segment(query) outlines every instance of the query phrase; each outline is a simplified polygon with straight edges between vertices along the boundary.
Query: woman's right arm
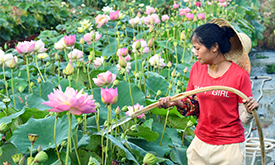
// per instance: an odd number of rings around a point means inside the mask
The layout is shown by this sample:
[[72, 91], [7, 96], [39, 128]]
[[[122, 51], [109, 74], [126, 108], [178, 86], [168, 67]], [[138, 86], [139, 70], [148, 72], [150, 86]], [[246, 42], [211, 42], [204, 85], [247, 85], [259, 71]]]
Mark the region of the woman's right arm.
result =
[[159, 109], [163, 108], [167, 109], [167, 108], [175, 106], [180, 109], [182, 109], [184, 107], [184, 103], [180, 100], [173, 101], [172, 103], [171, 98], [169, 95], [168, 97], [164, 97], [159, 99], [158, 104], [158, 108], [161, 108]]

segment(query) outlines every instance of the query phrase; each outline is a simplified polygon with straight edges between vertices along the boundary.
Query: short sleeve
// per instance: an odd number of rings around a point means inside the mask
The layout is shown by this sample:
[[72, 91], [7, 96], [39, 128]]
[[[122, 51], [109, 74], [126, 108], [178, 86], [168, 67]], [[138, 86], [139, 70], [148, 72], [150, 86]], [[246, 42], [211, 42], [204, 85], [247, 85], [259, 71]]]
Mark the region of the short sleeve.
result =
[[[247, 97], [251, 97], [253, 96], [252, 91], [251, 83], [249, 75], [247, 72], [244, 72], [244, 75], [243, 73], [240, 80], [239, 89], [242, 93], [244, 93]], [[239, 95], [238, 97], [238, 103], [242, 103], [242, 99], [243, 100]]]

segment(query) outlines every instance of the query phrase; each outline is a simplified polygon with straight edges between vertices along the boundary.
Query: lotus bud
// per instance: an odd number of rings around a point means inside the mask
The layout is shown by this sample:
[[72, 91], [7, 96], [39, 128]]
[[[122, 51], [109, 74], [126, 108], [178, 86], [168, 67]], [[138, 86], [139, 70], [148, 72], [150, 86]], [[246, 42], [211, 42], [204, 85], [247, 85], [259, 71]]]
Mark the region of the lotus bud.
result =
[[120, 27], [123, 29], [127, 28], [126, 27], [124, 24]]
[[150, 34], [152, 31], [153, 33], [154, 27], [152, 24], [149, 29]]
[[48, 156], [46, 152], [42, 151], [40, 152], [35, 156], [34, 161], [34, 162], [43, 163], [47, 161], [48, 160]]
[[17, 57], [13, 57], [13, 58], [10, 63], [9, 66], [12, 70], [13, 69], [16, 67], [17, 63]]
[[33, 87], [35, 85], [34, 82], [31, 82], [30, 85], [30, 87]]
[[187, 67], [182, 71], [185, 73], [187, 73], [188, 69], [188, 67]]
[[169, 61], [167, 65], [168, 68], [171, 68], [172, 64], [170, 61]]
[[157, 91], [157, 96], [160, 96], [162, 93], [162, 91], [160, 90]]
[[22, 86], [21, 85], [18, 89], [21, 94], [23, 92], [25, 88]]
[[186, 37], [183, 31], [182, 33], [181, 31], [180, 40], [185, 40]]
[[139, 11], [137, 14], [137, 15], [140, 19], [141, 17], [141, 15]]
[[148, 43], [147, 45], [150, 49], [152, 47], [154, 42], [153, 38], [151, 38]]
[[20, 160], [18, 164], [19, 165], [25, 165], [25, 164], [26, 159], [24, 155]]
[[0, 126], [0, 133], [4, 134], [9, 128], [8, 125], [3, 122]]
[[60, 57], [56, 52], [54, 57], [56, 61], [57, 59], [57, 62], [60, 58]]
[[173, 42], [174, 47], [178, 46], [177, 45], [177, 42]]
[[143, 68], [144, 67], [146, 63], [146, 61], [145, 59], [142, 63]]
[[174, 86], [172, 84], [169, 84], [169, 89], [170, 89]]
[[14, 163], [17, 164], [18, 164], [21, 159], [22, 159], [23, 155], [24, 154], [18, 153], [20, 154], [16, 154], [11, 156]]
[[176, 76], [176, 72], [175, 69], [174, 69], [171, 74], [172, 77], [175, 77]]
[[95, 40], [96, 36], [95, 32], [93, 32], [91, 36], [92, 40]]
[[155, 165], [157, 163], [157, 159], [153, 154], [149, 153], [147, 153], [143, 159], [143, 165]]
[[176, 75], [178, 77], [182, 75], [178, 72]]
[[115, 115], [117, 116], [120, 115], [120, 109], [118, 105], [115, 111]]
[[141, 77], [140, 76], [140, 75], [137, 71], [135, 74], [136, 79], [137, 78]]
[[115, 80], [113, 83], [113, 86], [117, 86], [119, 84], [119, 80]]
[[128, 107], [126, 106], [125, 105], [122, 109], [123, 113], [124, 112], [128, 111]]
[[119, 58], [119, 63], [120, 67], [125, 68], [127, 66], [127, 62], [125, 58], [123, 57], [122, 56], [120, 53]]
[[84, 45], [85, 42], [83, 38], [81, 36], [80, 43], [82, 45]]
[[28, 134], [28, 137], [31, 142], [32, 143], [36, 142], [39, 137], [39, 135], [37, 134]]
[[38, 83], [40, 84], [42, 81], [40, 75], [37, 80]]
[[95, 109], [99, 109], [101, 107], [99, 103], [97, 102], [95, 102]]
[[134, 41], [136, 41], [136, 37], [134, 35], [133, 40]]
[[37, 149], [38, 152], [43, 151], [42, 146], [40, 144]]
[[177, 86], [182, 86], [183, 84], [179, 79], [177, 82]]
[[79, 118], [81, 117], [77, 118], [78, 124], [81, 124], [83, 122], [83, 118]]
[[27, 160], [27, 165], [32, 165], [33, 161], [34, 161], [34, 157], [28, 157]]
[[72, 66], [71, 62], [69, 62], [65, 69], [62, 71], [67, 75], [71, 75], [74, 71], [73, 64]]
[[139, 49], [141, 46], [141, 44], [140, 40], [138, 41], [137, 42], [135, 46], [135, 49]]
[[60, 143], [61, 147], [66, 147], [67, 145], [67, 141], [66, 142], [65, 140], [61, 141], [61, 145]]

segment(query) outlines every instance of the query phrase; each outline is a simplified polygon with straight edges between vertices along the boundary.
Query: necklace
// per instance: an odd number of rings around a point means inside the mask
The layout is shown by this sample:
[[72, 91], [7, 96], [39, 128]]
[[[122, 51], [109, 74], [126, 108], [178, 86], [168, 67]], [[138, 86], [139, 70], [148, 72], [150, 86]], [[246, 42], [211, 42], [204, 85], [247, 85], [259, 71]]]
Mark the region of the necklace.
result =
[[227, 61], [229, 60], [224, 60], [215, 64], [211, 64], [210, 66], [212, 69], [213, 70], [214, 70], [215, 72], [216, 68], [217, 65], [226, 61]]

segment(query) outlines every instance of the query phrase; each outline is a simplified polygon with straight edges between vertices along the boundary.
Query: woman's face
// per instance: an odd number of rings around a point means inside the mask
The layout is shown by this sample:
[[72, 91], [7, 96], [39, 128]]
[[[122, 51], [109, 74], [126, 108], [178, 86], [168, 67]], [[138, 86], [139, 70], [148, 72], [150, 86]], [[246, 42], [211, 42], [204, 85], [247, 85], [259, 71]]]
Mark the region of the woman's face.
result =
[[194, 53], [194, 54], [197, 58], [198, 61], [202, 64], [212, 64], [212, 60], [213, 61], [215, 56], [214, 55], [213, 51], [212, 50], [213, 47], [212, 47], [209, 49], [206, 48], [203, 44], [199, 42], [199, 40], [193, 37], [192, 40], [193, 47]]

